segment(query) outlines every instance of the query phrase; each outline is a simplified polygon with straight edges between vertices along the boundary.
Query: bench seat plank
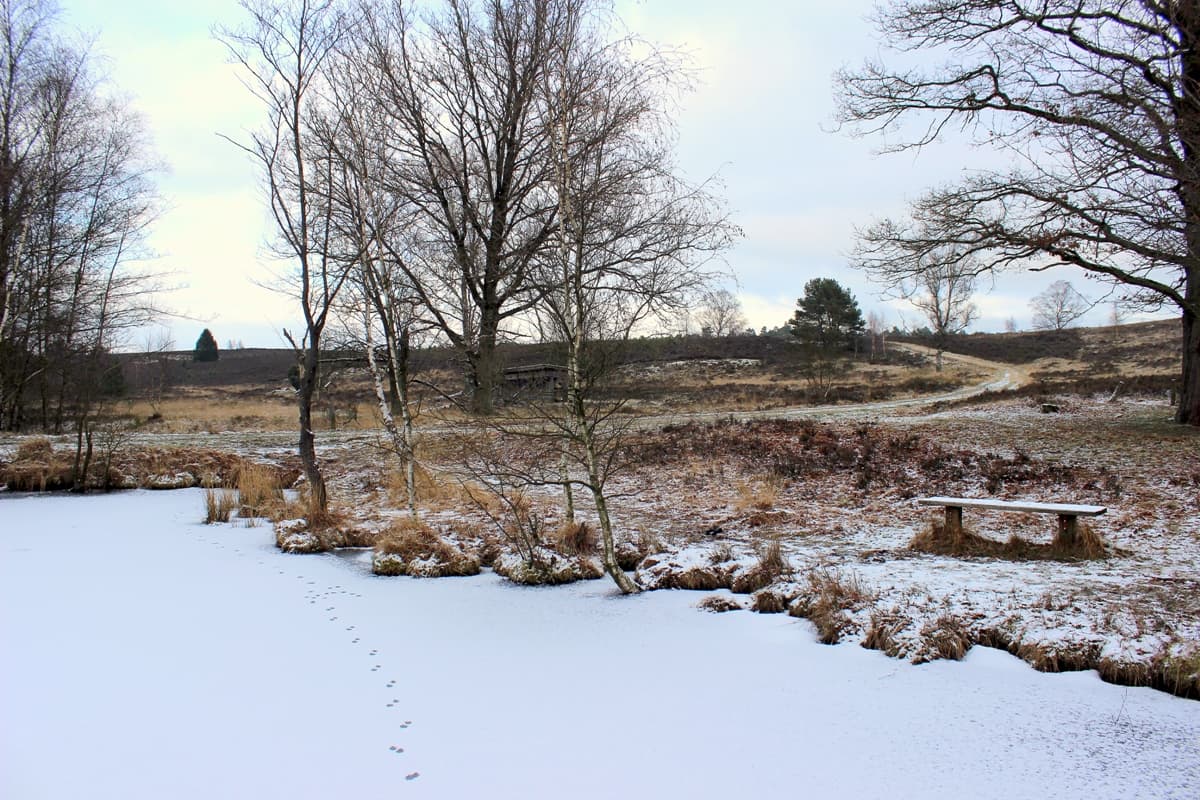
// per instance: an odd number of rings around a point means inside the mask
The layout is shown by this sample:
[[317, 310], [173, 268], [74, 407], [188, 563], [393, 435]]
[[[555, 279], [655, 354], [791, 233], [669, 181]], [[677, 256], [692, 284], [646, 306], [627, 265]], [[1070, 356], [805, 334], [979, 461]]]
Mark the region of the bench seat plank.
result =
[[935, 496], [937, 497], [918, 498], [917, 503], [923, 506], [941, 506], [1030, 513], [1049, 513], [1072, 516], [1097, 516], [1106, 513], [1108, 509], [1104, 506], [1013, 501]]

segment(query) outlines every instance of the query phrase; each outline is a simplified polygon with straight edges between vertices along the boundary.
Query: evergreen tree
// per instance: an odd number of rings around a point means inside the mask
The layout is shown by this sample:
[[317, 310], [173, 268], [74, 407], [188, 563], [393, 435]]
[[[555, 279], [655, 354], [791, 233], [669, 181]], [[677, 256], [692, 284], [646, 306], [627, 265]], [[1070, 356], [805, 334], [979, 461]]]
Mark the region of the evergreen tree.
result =
[[798, 299], [795, 314], [788, 323], [793, 335], [806, 345], [829, 351], [853, 348], [855, 339], [865, 333], [865, 323], [861, 311], [852, 294], [835, 280], [828, 278], [816, 278], [805, 283], [804, 297]]
[[199, 362], [207, 362], [216, 361], [220, 358], [217, 343], [213, 335], [210, 330], [205, 328], [196, 343], [193, 356], [193, 360]]

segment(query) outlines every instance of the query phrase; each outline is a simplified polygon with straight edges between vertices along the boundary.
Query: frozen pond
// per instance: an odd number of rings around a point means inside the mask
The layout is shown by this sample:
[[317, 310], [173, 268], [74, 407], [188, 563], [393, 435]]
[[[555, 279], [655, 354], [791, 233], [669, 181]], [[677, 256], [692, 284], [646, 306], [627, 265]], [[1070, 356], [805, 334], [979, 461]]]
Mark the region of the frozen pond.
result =
[[657, 592], [633, 598], [615, 596], [608, 580], [554, 589], [519, 589], [492, 575], [438, 580], [372, 577], [354, 556], [286, 556], [275, 551], [270, 527], [203, 526], [203, 494], [189, 491], [84, 497], [0, 497], [0, 798], [312, 798], [479, 797], [520, 798], [939, 797], [1200, 798], [1200, 703], [1102, 683], [1093, 673], [1043, 675], [1002, 652], [976, 647], [963, 662], [914, 666], [859, 647], [817, 645], [808, 623], [781, 616], [697, 612], [699, 593]]

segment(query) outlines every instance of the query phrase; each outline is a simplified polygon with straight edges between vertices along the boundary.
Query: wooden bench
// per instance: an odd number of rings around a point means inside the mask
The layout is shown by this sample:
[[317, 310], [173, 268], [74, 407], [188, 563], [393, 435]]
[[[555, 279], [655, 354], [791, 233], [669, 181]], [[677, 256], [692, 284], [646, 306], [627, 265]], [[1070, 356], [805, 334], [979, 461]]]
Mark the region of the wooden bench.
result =
[[1058, 514], [1058, 528], [1056, 543], [1066, 546], [1074, 546], [1077, 534], [1077, 518], [1081, 516], [1097, 516], [1107, 512], [1107, 507], [1102, 506], [995, 500], [937, 496], [917, 499], [917, 504], [923, 506], [944, 506], [946, 534], [957, 537], [962, 534], [962, 513], [964, 508], [1013, 512]]

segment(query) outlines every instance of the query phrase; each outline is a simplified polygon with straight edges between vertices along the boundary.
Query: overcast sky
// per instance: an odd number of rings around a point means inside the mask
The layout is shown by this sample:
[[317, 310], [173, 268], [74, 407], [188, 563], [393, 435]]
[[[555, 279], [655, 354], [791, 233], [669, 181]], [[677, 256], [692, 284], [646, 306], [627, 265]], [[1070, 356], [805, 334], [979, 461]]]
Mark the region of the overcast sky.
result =
[[[787, 321], [807, 279], [830, 276], [851, 288], [864, 311], [884, 312], [888, 325], [920, 320], [913, 308], [879, 297], [879, 290], [846, 265], [855, 229], [876, 217], [898, 214], [925, 186], [951, 179], [978, 162], [979, 154], [959, 146], [934, 147], [917, 154], [874, 156], [878, 142], [833, 131], [831, 75], [840, 66], [858, 64], [882, 48], [865, 18], [873, 4], [870, 0], [739, 0], [620, 0], [615, 6], [629, 28], [649, 40], [689, 52], [701, 78], [696, 90], [685, 98], [679, 119], [679, 162], [684, 173], [695, 181], [719, 174], [730, 211], [746, 235], [727, 255], [736, 290], [753, 327], [775, 327]], [[244, 14], [233, 0], [60, 0], [65, 24], [93, 35], [113, 83], [143, 116], [157, 153], [168, 169], [158, 182], [167, 208], [150, 233], [156, 268], [174, 273], [169, 305], [193, 318], [167, 321], [178, 348], [190, 348], [203, 327], [210, 327], [222, 348], [231, 339], [249, 346], [284, 346], [279, 329], [296, 325], [296, 303], [262, 287], [273, 273], [263, 246], [272, 233], [252, 163], [218, 133], [237, 137], [260, 122], [261, 113], [210, 34], [213, 25], [238, 26]], [[1029, 327], [1028, 299], [1055, 280], [1065, 279], [1095, 298], [1102, 290], [1067, 267], [1004, 277], [977, 299], [982, 314], [975, 330], [1001, 330], [1009, 316], [1023, 329]], [[1109, 311], [1106, 305], [1091, 312], [1084, 324], [1105, 324]]]

